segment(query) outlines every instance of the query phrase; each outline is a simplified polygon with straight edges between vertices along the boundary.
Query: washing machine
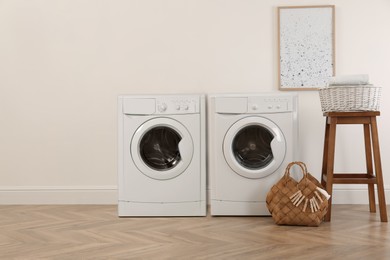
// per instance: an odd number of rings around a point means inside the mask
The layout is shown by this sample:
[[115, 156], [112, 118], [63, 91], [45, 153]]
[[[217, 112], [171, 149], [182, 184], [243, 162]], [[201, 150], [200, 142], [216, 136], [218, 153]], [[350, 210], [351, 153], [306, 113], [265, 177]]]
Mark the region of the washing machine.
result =
[[298, 98], [296, 93], [278, 93], [240, 94], [217, 94], [208, 96], [208, 125], [209, 155], [210, 193], [211, 215], [270, 215], [266, 205], [266, 195], [269, 190], [283, 175], [288, 163], [296, 160], [298, 149], [298, 119], [297, 108]]
[[118, 189], [119, 193], [118, 206], [118, 216], [206, 216], [206, 159], [205, 134], [206, 130], [205, 107], [205, 95], [125, 95], [118, 97], [119, 131], [119, 138]]

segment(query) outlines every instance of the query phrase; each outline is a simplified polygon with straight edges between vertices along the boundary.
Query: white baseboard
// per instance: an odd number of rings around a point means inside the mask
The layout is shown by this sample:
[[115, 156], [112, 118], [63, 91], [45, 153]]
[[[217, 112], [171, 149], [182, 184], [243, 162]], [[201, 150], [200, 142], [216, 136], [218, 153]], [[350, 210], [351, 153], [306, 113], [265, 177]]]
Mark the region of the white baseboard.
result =
[[17, 186], [13, 187], [7, 186], [0, 186], [0, 205], [21, 204], [117, 204], [118, 199], [117, 190], [117, 186]]
[[[332, 204], [368, 204], [368, 190], [367, 185], [333, 185], [333, 195]], [[389, 184], [384, 186], [385, 192], [386, 204], [390, 206], [390, 188]], [[375, 187], [376, 204], [378, 204], [377, 191]]]
[[[333, 197], [332, 204], [368, 204], [368, 190], [367, 185], [333, 185]], [[384, 185], [385, 192], [386, 204], [390, 206], [390, 185]], [[376, 200], [376, 204], [378, 204], [377, 193], [376, 188], [375, 190]], [[208, 198], [210, 198], [210, 193], [211, 193], [210, 189], [207, 189]], [[210, 203], [208, 200], [208, 206]]]
[[[117, 186], [17, 186], [13, 187], [7, 186], [0, 186], [0, 205], [21, 204], [117, 204], [118, 202]], [[367, 185], [335, 185], [333, 192], [333, 204], [368, 204], [368, 196]], [[389, 206], [390, 203], [390, 185], [385, 185], [385, 191], [386, 201]], [[208, 189], [207, 191], [208, 195], [210, 192]], [[377, 197], [375, 202], [378, 202]]]

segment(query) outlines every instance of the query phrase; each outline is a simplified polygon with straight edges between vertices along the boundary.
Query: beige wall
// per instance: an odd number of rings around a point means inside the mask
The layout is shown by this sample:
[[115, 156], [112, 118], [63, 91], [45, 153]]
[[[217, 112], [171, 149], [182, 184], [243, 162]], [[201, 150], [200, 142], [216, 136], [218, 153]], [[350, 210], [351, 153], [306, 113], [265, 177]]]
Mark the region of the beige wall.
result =
[[[372, 83], [383, 86], [383, 95], [379, 125], [383, 167], [387, 193], [390, 188], [390, 137], [386, 134], [390, 129], [390, 107], [387, 101], [390, 94], [390, 33], [390, 0], [301, 1], [295, 0], [149, 0], [140, 1], [45, 0], [2, 0], [0, 6], [0, 203], [116, 203], [117, 129], [116, 98], [120, 94], [159, 93], [261, 92], [277, 91], [276, 7], [282, 5], [307, 5], [336, 4], [336, 74], [368, 73]], [[317, 91], [301, 91], [300, 96], [300, 158], [307, 163], [312, 173], [318, 177], [321, 167], [324, 120], [321, 113]], [[338, 141], [336, 170], [364, 171], [361, 128], [343, 127]], [[367, 203], [365, 187], [349, 186], [337, 186], [342, 196], [335, 198], [336, 202]]]

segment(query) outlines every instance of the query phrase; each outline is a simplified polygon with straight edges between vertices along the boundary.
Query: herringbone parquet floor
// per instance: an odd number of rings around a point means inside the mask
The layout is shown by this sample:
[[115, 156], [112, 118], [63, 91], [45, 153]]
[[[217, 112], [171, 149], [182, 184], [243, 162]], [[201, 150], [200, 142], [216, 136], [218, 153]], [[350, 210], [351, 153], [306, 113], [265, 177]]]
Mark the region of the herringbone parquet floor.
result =
[[369, 213], [367, 205], [333, 205], [332, 223], [323, 223], [319, 228], [276, 226], [270, 217], [219, 217], [143, 218], [117, 218], [116, 205], [31, 205], [29, 206], [0, 206], [0, 259], [390, 259], [390, 233], [389, 224], [380, 222], [378, 213]]

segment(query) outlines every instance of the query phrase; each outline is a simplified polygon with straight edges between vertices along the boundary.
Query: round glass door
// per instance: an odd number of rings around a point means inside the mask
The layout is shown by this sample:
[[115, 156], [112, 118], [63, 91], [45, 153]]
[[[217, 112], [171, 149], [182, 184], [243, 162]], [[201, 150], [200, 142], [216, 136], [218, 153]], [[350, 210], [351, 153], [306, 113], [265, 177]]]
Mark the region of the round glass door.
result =
[[266, 128], [259, 125], [251, 125], [245, 127], [238, 132], [234, 138], [232, 142], [232, 151], [238, 163], [244, 167], [248, 169], [255, 170], [260, 168], [264, 168], [271, 163], [273, 159], [273, 155], [271, 147], [271, 143], [275, 136]]
[[184, 172], [192, 160], [193, 152], [193, 141], [191, 136], [187, 129], [178, 121], [168, 118], [156, 118], [145, 122], [135, 132], [131, 141], [130, 148], [131, 156], [138, 169], [144, 174], [154, 179], [164, 180], [173, 178]]
[[181, 158], [180, 152], [178, 146], [182, 138], [175, 130], [166, 126], [160, 126], [151, 129], [145, 133], [141, 140], [140, 145], [140, 154], [143, 161], [151, 168], [158, 171], [163, 171], [168, 170], [173, 168], [180, 162]]
[[241, 176], [254, 179], [266, 177], [276, 171], [282, 163], [284, 159], [286, 151], [286, 146], [284, 136], [278, 127], [271, 121], [265, 118], [259, 117], [248, 117], [240, 120], [233, 124], [226, 133], [224, 140], [223, 148], [225, 160], [231, 168], [234, 171]]

